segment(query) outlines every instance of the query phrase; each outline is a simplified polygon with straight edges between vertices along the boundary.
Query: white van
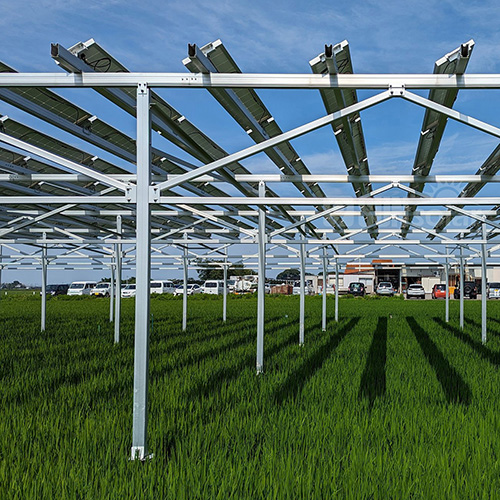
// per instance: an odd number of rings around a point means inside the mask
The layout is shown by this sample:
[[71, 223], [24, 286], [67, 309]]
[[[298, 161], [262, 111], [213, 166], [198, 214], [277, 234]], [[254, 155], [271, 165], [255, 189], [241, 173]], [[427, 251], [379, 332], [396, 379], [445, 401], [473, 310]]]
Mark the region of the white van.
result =
[[169, 281], [165, 281], [155, 280], [150, 282], [150, 293], [156, 293], [160, 294], [169, 293], [174, 293], [175, 289], [173, 282]]
[[92, 291], [96, 285], [96, 282], [82, 281], [72, 282], [68, 290], [68, 295], [90, 295]]
[[[312, 282], [308, 280], [305, 283], [305, 295], [314, 295], [314, 290], [312, 286]], [[300, 295], [300, 281], [295, 281], [293, 285], [292, 295]], [[329, 293], [328, 290], [327, 293]]]
[[219, 280], [208, 280], [204, 283], [202, 292], [208, 294], [223, 294], [224, 290], [224, 282]]

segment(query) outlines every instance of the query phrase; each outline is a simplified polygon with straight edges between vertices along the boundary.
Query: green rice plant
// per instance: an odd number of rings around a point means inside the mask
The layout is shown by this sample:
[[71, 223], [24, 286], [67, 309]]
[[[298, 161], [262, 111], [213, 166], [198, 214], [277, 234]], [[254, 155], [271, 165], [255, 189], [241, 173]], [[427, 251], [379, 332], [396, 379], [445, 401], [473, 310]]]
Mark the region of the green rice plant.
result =
[[188, 331], [182, 332], [182, 300], [156, 297], [151, 300], [153, 327], [150, 340], [149, 447], [155, 458], [143, 463], [130, 460], [133, 383], [134, 300], [122, 301], [121, 343], [113, 344], [113, 325], [109, 323], [109, 299], [53, 300], [47, 301], [47, 330], [40, 334], [40, 297], [0, 300], [0, 499], [155, 498], [189, 499], [198, 498], [364, 498], [369, 499], [406, 498], [496, 498], [500, 489], [500, 373], [500, 304], [488, 302], [488, 343], [481, 344], [480, 301], [467, 301], [465, 329], [458, 327], [458, 302], [451, 301], [451, 323], [444, 323], [444, 301], [421, 301], [345, 299], [340, 302], [340, 322], [333, 321], [334, 297], [327, 296], [328, 318], [327, 332], [321, 331], [321, 297], [306, 297], [305, 346], [298, 346], [299, 296], [266, 297], [264, 375], [255, 375], [256, 339], [256, 297], [228, 299], [228, 322], [222, 323], [222, 297], [203, 299], [196, 296], [188, 298]]

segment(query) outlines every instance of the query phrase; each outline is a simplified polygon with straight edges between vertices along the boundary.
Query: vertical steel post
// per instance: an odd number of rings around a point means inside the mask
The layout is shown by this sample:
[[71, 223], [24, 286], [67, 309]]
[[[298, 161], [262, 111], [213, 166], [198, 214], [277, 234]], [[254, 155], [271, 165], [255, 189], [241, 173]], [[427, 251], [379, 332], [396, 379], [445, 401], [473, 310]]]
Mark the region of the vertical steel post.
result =
[[226, 322], [227, 316], [227, 247], [225, 250], [225, 256], [223, 270], [223, 288], [224, 286], [223, 293], [223, 322]]
[[[264, 342], [265, 297], [265, 260], [266, 244], [265, 223], [266, 215], [264, 206], [259, 208], [258, 237], [258, 287], [257, 332], [257, 351], [256, 368], [257, 374], [261, 374], [263, 370]], [[260, 198], [265, 197], [265, 183], [260, 180], [258, 193]]]
[[150, 106], [150, 91], [146, 83], [139, 83], [137, 90], [137, 176], [136, 199], [136, 287], [135, 320], [134, 375], [133, 420], [133, 430], [131, 454], [132, 460], [138, 459], [143, 460], [148, 458], [147, 435], [148, 411], [148, 377], [150, 313], [150, 268], [151, 218], [149, 197], [150, 185], [151, 129]]
[[447, 324], [449, 321], [449, 265], [448, 258], [446, 258], [445, 265], [445, 275], [446, 285], [445, 312], [445, 320]]
[[338, 278], [339, 270], [338, 259], [336, 259], [335, 262], [335, 321], [338, 322], [339, 318], [338, 309], [339, 287], [339, 276]]
[[464, 330], [464, 283], [465, 279], [464, 272], [463, 249], [463, 245], [460, 245], [460, 328]]
[[2, 279], [3, 261], [3, 247], [4, 246], [0, 245], [0, 294], [1, 296], [2, 283]]
[[399, 269], [399, 287], [398, 292], [401, 296], [402, 292], [402, 265]]
[[[487, 340], [487, 250], [486, 243], [481, 244], [482, 269], [481, 292], [481, 308], [482, 312], [481, 329], [482, 333], [481, 337], [482, 339], [482, 343], [485, 344]], [[487, 234], [486, 225], [483, 221], [482, 226], [482, 237], [485, 242], [487, 239]]]
[[326, 311], [326, 303], [327, 285], [328, 285], [327, 281], [328, 277], [327, 270], [327, 254], [326, 245], [323, 245], [323, 285], [322, 308], [322, 331], [326, 331], [327, 326]]
[[112, 258], [112, 261], [110, 265], [110, 287], [109, 298], [110, 302], [109, 313], [109, 322], [112, 323], [114, 318], [114, 303], [115, 281], [115, 265], [114, 258]]
[[[114, 339], [115, 343], [118, 343], [120, 339], [121, 306], [121, 291], [122, 269], [122, 244], [118, 242], [115, 246], [115, 261], [116, 265], [115, 276], [116, 280], [115, 301], [115, 312], [114, 335]], [[121, 215], [118, 215], [116, 219], [117, 232], [120, 236], [122, 232], [122, 220]]]
[[182, 327], [182, 331], [186, 331], [187, 327], [187, 292], [188, 270], [188, 254], [187, 237], [187, 233], [184, 233], [184, 238], [186, 241], [183, 251], [183, 298]]
[[[306, 253], [304, 236], [302, 237], [302, 241], [299, 247], [300, 269], [300, 303], [299, 307], [300, 311], [299, 328], [299, 345], [304, 345], [305, 318], [305, 259], [306, 261], [305, 253]], [[303, 215], [301, 219], [304, 219]]]
[[[42, 273], [41, 302], [41, 332], [45, 331], [46, 327], [46, 295], [47, 273], [47, 248], [45, 244], [42, 248]], [[46, 237], [44, 232], [44, 239]]]

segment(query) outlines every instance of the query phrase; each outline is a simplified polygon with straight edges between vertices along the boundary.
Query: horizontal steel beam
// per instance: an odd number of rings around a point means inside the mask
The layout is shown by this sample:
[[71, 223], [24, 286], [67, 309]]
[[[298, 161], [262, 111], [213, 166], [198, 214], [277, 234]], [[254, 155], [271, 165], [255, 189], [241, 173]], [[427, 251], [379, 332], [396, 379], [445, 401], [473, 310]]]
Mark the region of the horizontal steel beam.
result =
[[[453, 197], [448, 198], [444, 197], [430, 198], [398, 198], [394, 197], [366, 198], [302, 198], [284, 197], [280, 198], [270, 197], [261, 198], [237, 197], [162, 197], [158, 199], [158, 203], [172, 205], [178, 204], [195, 205], [199, 204], [210, 205], [223, 205], [227, 204], [240, 205], [244, 204], [249, 205], [297, 205], [301, 206], [330, 205], [361, 206], [369, 205], [382, 206], [403, 206], [407, 205], [426, 206], [457, 205], [496, 205], [500, 204], [500, 197]], [[104, 203], [102, 198], [98, 201], [92, 201], [89, 203]], [[1, 197], [0, 203], [3, 203], [4, 197]], [[36, 199], [41, 200], [43, 196]]]
[[149, 87], [168, 88], [282, 88], [309, 89], [339, 88], [348, 89], [388, 89], [392, 88], [421, 89], [448, 89], [452, 88], [467, 89], [500, 89], [500, 74], [449, 75], [445, 74], [340, 74], [336, 75], [326, 74], [268, 74], [214, 73], [203, 74], [169, 73], [101, 73], [84, 72], [67, 74], [55, 73], [0, 73], [0, 87], [92, 87], [135, 87], [145, 82]]
[[[427, 176], [407, 175], [378, 175], [380, 174], [358, 176], [337, 174], [325, 175], [291, 175], [269, 174], [235, 174], [234, 179], [238, 182], [256, 183], [261, 180], [267, 183], [342, 183], [362, 182], [367, 183], [415, 183], [419, 182], [432, 183], [500, 183], [500, 175], [431, 175]], [[54, 174], [34, 173], [32, 174], [0, 174], [0, 181], [7, 182], [83, 182], [96, 181], [92, 177], [79, 174]], [[125, 183], [136, 183], [136, 174], [106, 174], [108, 178]], [[203, 175], [191, 181], [198, 183], [225, 183], [228, 181], [217, 176]], [[151, 175], [153, 183], [177, 179], [181, 174]]]

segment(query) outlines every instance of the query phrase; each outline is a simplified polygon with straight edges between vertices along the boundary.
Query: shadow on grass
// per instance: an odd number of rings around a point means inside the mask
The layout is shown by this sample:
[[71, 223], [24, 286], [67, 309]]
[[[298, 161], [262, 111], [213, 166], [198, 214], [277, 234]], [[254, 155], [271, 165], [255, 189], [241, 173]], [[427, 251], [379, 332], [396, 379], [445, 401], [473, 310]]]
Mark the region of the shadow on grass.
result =
[[[328, 341], [319, 346], [294, 372], [293, 371], [282, 385], [275, 393], [276, 402], [280, 405], [288, 399], [298, 395], [307, 381], [319, 370], [335, 349], [349, 332], [353, 329], [355, 325], [359, 322], [360, 318], [353, 318], [333, 334], [329, 337]], [[325, 332], [325, 337], [329, 334]]]
[[243, 338], [238, 334], [238, 338], [232, 342], [226, 343], [222, 345], [211, 348], [200, 353], [196, 353], [189, 356], [176, 364], [164, 366], [152, 366], [150, 374], [153, 379], [161, 378], [166, 374], [175, 370], [199, 363], [204, 360], [216, 357], [223, 353], [228, 352], [239, 347], [251, 343], [256, 336], [247, 334]]
[[492, 351], [480, 342], [475, 340], [461, 330], [447, 323], [440, 318], [434, 317], [433, 320], [443, 328], [453, 334], [457, 338], [463, 342], [468, 345], [480, 355], [484, 359], [496, 366], [500, 366], [500, 353]]
[[[244, 369], [251, 365], [255, 365], [256, 355], [253, 353], [241, 358], [240, 362], [233, 366], [229, 367], [222, 367], [215, 372], [205, 381], [199, 382], [193, 389], [188, 392], [188, 397], [203, 397], [220, 389], [224, 382], [230, 381], [238, 377]], [[264, 363], [265, 361], [293, 343], [297, 342], [297, 335], [295, 332], [284, 340], [264, 350]]]
[[[487, 321], [487, 333], [490, 334], [497, 336], [500, 336], [500, 332], [491, 328], [491, 319], [493, 318], [488, 318]], [[482, 325], [479, 323], [468, 318], [464, 318], [465, 322], [479, 329], [480, 330], [482, 329]]]
[[424, 329], [417, 323], [413, 317], [407, 317], [406, 319], [418, 342], [427, 360], [433, 369], [449, 403], [455, 403], [467, 405], [470, 403], [472, 395], [470, 388], [454, 368], [450, 364]]
[[386, 370], [387, 348], [387, 317], [381, 317], [378, 321], [377, 326], [374, 332], [373, 339], [368, 354], [364, 371], [361, 378], [359, 393], [359, 397], [367, 399], [371, 409], [376, 398], [384, 396], [386, 392]]

